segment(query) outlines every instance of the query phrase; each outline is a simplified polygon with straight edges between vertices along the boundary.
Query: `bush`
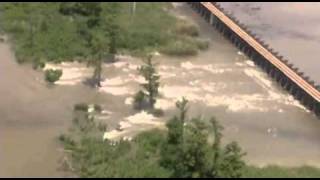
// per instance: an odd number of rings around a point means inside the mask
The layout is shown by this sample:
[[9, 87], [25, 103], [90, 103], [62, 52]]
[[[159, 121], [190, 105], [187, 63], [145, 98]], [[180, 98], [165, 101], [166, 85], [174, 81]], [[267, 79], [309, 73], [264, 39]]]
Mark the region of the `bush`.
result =
[[75, 104], [74, 106], [74, 110], [77, 111], [83, 111], [87, 112], [89, 107], [86, 103], [78, 103], [80, 104]]
[[139, 110], [144, 109], [142, 108], [146, 107], [147, 103], [145, 98], [146, 98], [145, 94], [144, 92], [140, 90], [141, 91], [138, 91], [134, 97], [133, 105], [134, 109]]
[[98, 122], [97, 128], [99, 131], [104, 132], [107, 130], [107, 125], [104, 123], [100, 122], [99, 124]]
[[203, 40], [195, 40], [196, 46], [197, 46], [199, 50], [205, 50], [209, 48], [209, 41]]
[[62, 75], [62, 70], [59, 70], [49, 69], [45, 71], [45, 78], [47, 82], [52, 83], [53, 83], [59, 80]]
[[46, 61], [42, 59], [41, 60], [35, 61], [33, 64], [33, 69], [38, 69], [39, 68], [43, 69], [45, 67], [45, 63]]
[[160, 52], [168, 55], [179, 56], [183, 56], [196, 55], [198, 53], [197, 46], [191, 43], [186, 43], [182, 41], [177, 41], [175, 42], [169, 43], [168, 45], [162, 48], [161, 48]]
[[184, 35], [188, 36], [195, 37], [199, 36], [199, 28], [197, 26], [185, 21], [181, 21], [183, 22], [177, 24], [175, 31], [176, 34], [180, 35]]
[[102, 111], [102, 107], [98, 104], [94, 104], [94, 109], [95, 111], [100, 113]]
[[58, 138], [61, 143], [63, 143], [63, 144], [65, 147], [65, 149], [70, 149], [74, 147], [76, 143], [75, 142], [70, 136], [64, 134], [60, 134]]
[[209, 45], [209, 41], [208, 40], [198, 39], [200, 38], [195, 38], [184, 36], [185, 37], [180, 37], [182, 42], [184, 42], [186, 44], [191, 44], [195, 46], [197, 46], [195, 47], [199, 50], [204, 50], [208, 49]]

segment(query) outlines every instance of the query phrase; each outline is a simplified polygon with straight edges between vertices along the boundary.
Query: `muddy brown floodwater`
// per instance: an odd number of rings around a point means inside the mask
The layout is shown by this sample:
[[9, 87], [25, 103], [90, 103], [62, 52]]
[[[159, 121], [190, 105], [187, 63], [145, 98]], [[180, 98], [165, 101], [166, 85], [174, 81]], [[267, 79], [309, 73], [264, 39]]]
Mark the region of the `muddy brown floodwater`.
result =
[[91, 74], [91, 70], [78, 63], [65, 63], [58, 65], [48, 64], [47, 67], [63, 69], [63, 76], [54, 87], [48, 87], [44, 81], [42, 72], [33, 70], [30, 66], [16, 64], [12, 51], [6, 43], [0, 43], [0, 177], [62, 177], [70, 175], [59, 170], [59, 163], [63, 154], [56, 139], [59, 134], [66, 131], [71, 122], [73, 105], [80, 102], [97, 103], [102, 105], [104, 112], [97, 119], [103, 121], [108, 124], [108, 132], [113, 131], [119, 124], [130, 137], [136, 132], [157, 126], [161, 126], [175, 111], [174, 104], [177, 99], [184, 95], [190, 102], [189, 116], [203, 115], [208, 118], [214, 115], [224, 127], [225, 142], [236, 140], [248, 154], [246, 158], [248, 163], [260, 166], [274, 164], [289, 166], [312, 165], [320, 167], [320, 130], [320, 121], [283, 90], [226, 40], [186, 5], [182, 3], [176, 3], [174, 12], [180, 17], [192, 21], [200, 27], [201, 37], [210, 40], [210, 48], [194, 57], [178, 58], [169, 57], [162, 55], [155, 57], [161, 77], [160, 98], [156, 105], [166, 112], [165, 117], [158, 119], [146, 114], [133, 111], [131, 107], [132, 96], [138, 89], [138, 83], [144, 81], [138, 76], [136, 68], [141, 64], [141, 60], [127, 56], [118, 56], [119, 61], [113, 64], [104, 64], [102, 88], [98, 90], [87, 87], [81, 82]]
[[238, 20], [248, 26], [248, 28], [257, 34], [273, 48], [286, 58], [303, 72], [307, 75], [319, 85], [320, 85], [320, 76], [319, 72], [320, 66], [319, 62], [320, 52], [319, 53], [320, 45], [320, 2], [243, 2], [239, 3], [235, 2], [219, 2], [225, 8], [227, 12], [232, 12]]

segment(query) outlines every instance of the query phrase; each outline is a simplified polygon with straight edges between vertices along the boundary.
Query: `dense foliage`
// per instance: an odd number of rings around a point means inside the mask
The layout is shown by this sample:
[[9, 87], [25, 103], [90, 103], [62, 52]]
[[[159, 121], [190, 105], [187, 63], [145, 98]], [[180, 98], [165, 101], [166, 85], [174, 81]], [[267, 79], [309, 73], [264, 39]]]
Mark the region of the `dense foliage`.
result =
[[[108, 140], [104, 141], [96, 136], [99, 131], [95, 125], [93, 124], [94, 120], [88, 116], [74, 120], [74, 126], [82, 132], [76, 136], [74, 134], [68, 135], [60, 136], [60, 140], [64, 143], [66, 149], [71, 151], [72, 169], [82, 177], [241, 177], [245, 164], [242, 159], [243, 154], [239, 146], [234, 142], [223, 147], [220, 142], [222, 136], [220, 132], [221, 128], [213, 118], [209, 124], [205, 119], [195, 118], [188, 120], [186, 116], [187, 110], [187, 100], [176, 103], [180, 114], [169, 120], [167, 124], [168, 132], [156, 130], [141, 133], [131, 141], [122, 140], [115, 142]], [[214, 139], [210, 141], [211, 134]]]
[[56, 69], [58, 70], [51, 69], [49, 69], [45, 71], [45, 80], [50, 83], [53, 83], [59, 80], [62, 75], [63, 71], [62, 73], [62, 70]]

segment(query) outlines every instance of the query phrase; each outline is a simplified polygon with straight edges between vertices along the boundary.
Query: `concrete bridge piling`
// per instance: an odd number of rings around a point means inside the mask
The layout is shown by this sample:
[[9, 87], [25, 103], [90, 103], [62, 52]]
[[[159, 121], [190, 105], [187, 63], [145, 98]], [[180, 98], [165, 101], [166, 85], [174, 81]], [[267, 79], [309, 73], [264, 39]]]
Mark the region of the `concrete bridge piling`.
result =
[[[211, 25], [242, 52], [252, 60], [255, 64], [261, 68], [283, 88], [293, 95], [294, 98], [298, 100], [307, 108], [319, 117], [320, 117], [320, 93], [319, 91], [320, 87], [315, 85], [314, 81], [312, 81], [295, 67], [280, 55], [267, 44], [259, 38], [244, 25], [239, 22], [233, 15], [225, 13], [223, 9], [216, 2], [189, 2], [187, 3]], [[240, 29], [253, 39], [262, 47], [266, 49], [273, 57], [268, 56], [263, 50], [259, 51], [260, 47], [256, 47], [249, 43], [242, 33], [237, 32], [233, 29]], [[228, 17], [229, 21], [234, 21], [231, 25], [226, 23]], [[277, 58], [277, 62], [272, 58]], [[287, 68], [291, 68], [289, 73]]]

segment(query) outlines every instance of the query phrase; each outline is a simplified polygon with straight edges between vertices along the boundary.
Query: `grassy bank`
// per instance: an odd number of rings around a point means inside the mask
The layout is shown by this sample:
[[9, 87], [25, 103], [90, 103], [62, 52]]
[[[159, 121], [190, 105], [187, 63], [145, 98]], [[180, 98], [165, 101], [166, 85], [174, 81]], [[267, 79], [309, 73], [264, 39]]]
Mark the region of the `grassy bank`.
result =
[[[91, 47], [86, 44], [85, 36], [82, 34], [84, 21], [80, 18], [67, 16], [61, 12], [61, 3], [49, 3], [3, 3], [0, 8], [1, 14], [0, 19], [2, 30], [8, 34], [13, 42], [16, 56], [19, 62], [43, 62], [52, 61], [56, 62], [76, 60], [86, 60], [89, 56]], [[114, 18], [117, 26], [119, 27], [116, 39], [116, 46], [119, 52], [123, 52], [138, 55], [144, 54], [145, 52], [156, 51], [173, 55], [195, 55], [198, 51], [207, 48], [207, 43], [197, 38], [199, 34], [197, 27], [173, 16], [167, 10], [173, 7], [168, 3], [156, 3], [138, 2], [136, 6], [136, 11], [132, 15], [132, 3], [117, 3], [115, 7], [118, 7]], [[101, 7], [105, 12], [104, 16], [108, 16], [109, 10], [111, 3], [101, 3]], [[106, 32], [102, 28], [94, 33], [101, 33], [101, 38]], [[103, 41], [107, 43], [110, 39], [107, 35]]]

